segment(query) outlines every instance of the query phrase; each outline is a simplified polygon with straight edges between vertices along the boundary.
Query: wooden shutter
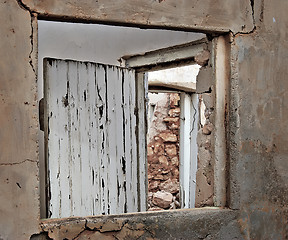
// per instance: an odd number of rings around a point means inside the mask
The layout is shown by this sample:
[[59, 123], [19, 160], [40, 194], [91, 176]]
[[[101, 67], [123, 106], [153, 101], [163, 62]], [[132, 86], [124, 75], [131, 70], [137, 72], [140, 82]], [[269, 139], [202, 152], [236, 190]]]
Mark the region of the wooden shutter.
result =
[[79, 62], [67, 60], [46, 59], [44, 63], [45, 129], [48, 195], [47, 200], [48, 216], [54, 218], [107, 214], [116, 214], [146, 210], [146, 174], [145, 125], [144, 85], [141, 78], [135, 80], [135, 71], [123, 68], [95, 63]]

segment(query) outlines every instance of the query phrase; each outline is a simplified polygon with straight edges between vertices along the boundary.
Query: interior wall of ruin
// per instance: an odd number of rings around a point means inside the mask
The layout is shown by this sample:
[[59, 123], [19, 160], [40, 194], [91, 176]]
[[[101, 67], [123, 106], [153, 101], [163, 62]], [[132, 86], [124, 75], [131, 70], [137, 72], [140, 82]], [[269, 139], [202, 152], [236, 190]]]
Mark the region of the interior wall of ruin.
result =
[[[124, 219], [130, 225], [125, 228], [136, 230], [129, 233], [123, 233], [123, 239], [138, 233], [137, 237], [167, 238], [177, 232], [191, 239], [204, 238], [208, 236], [221, 238], [220, 232], [233, 232], [240, 239], [284, 239], [288, 237], [287, 220], [288, 185], [287, 142], [288, 89], [286, 60], [288, 56], [287, 32], [288, 22], [287, 12], [288, 2], [279, 0], [271, 1], [266, 0], [242, 1], [233, 0], [205, 1], [177, 1], [172, 0], [158, 1], [129, 0], [108, 2], [103, 0], [95, 1], [90, 0], [80, 1], [52, 0], [48, 1], [28, 0], [0, 0], [1, 35], [0, 50], [0, 70], [1, 74], [0, 85], [0, 181], [0, 204], [0, 239], [28, 239], [33, 235], [43, 231], [49, 233], [51, 238], [60, 239], [62, 235], [53, 235], [50, 230], [40, 224], [39, 209], [39, 180], [37, 132], [38, 127], [37, 84], [37, 28], [36, 15], [46, 19], [78, 21], [96, 21], [125, 24], [176, 28], [221, 33], [230, 33], [231, 54], [230, 59], [231, 67], [229, 112], [227, 120], [229, 129], [227, 146], [228, 162], [227, 193], [228, 197], [227, 206], [234, 210], [219, 210], [213, 213], [199, 210], [201, 214], [182, 211], [161, 220], [162, 215], [146, 214], [137, 216], [137, 222], [134, 217]], [[67, 226], [74, 233], [68, 239], [87, 234], [101, 235], [100, 227], [91, 227], [93, 233], [85, 231], [85, 220], [66, 220]], [[174, 223], [184, 221], [187, 223], [183, 228]], [[112, 232], [120, 228], [117, 224], [108, 231]], [[59, 230], [64, 223], [60, 222], [55, 228]], [[226, 217], [227, 211], [231, 214], [231, 218]], [[151, 231], [150, 226], [158, 226]], [[202, 225], [195, 224], [201, 220]], [[103, 218], [94, 221], [102, 222]], [[112, 233], [110, 239], [114, 238]]]

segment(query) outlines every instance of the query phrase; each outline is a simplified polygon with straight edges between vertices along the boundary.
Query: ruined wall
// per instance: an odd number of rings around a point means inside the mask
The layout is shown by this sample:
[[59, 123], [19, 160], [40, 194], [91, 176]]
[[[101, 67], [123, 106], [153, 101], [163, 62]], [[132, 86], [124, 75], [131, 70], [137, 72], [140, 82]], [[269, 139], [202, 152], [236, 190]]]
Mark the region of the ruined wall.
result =
[[38, 174], [37, 119], [38, 117], [36, 75], [37, 64], [35, 55], [37, 43], [35, 36], [37, 32], [37, 28], [35, 19], [31, 17], [29, 12], [21, 8], [16, 1], [8, 1], [0, 0], [0, 33], [1, 37], [0, 46], [0, 116], [0, 212], [0, 239], [28, 239], [33, 233], [38, 232], [39, 212], [39, 189]]
[[241, 225], [246, 237], [252, 239], [288, 239], [287, 223], [288, 181], [288, 130], [287, 126], [288, 108], [288, 89], [287, 72], [288, 44], [287, 39], [288, 20], [286, 11], [288, 7], [288, 1], [278, 1], [259, 0], [252, 2], [255, 29], [248, 34], [235, 34], [232, 39], [231, 72], [230, 117], [229, 121], [230, 127], [230, 138], [229, 142], [230, 152], [230, 205], [233, 209], [238, 208], [242, 209]]
[[[180, 97], [178, 93], [162, 93], [156, 105], [151, 121], [150, 127], [148, 130], [147, 155], [148, 169], [148, 210], [175, 209], [180, 208], [179, 197], [179, 141], [180, 119]], [[158, 192], [163, 191], [162, 194]]]
[[199, 129], [197, 137], [198, 151], [198, 160], [196, 178], [196, 192], [195, 207], [213, 206], [214, 204], [213, 198], [214, 194], [214, 176], [213, 172], [214, 166], [214, 158], [213, 137], [215, 137], [213, 130], [214, 125], [212, 121], [213, 117], [214, 107], [206, 101], [206, 97], [210, 99], [212, 94], [213, 93], [204, 93], [200, 95], [200, 102], [199, 106], [204, 105], [205, 122], [199, 124]]
[[[287, 33], [288, 21], [287, 14], [288, 2], [279, 0], [260, 0], [182, 1], [176, 2], [172, 0], [160, 1], [133, 1], [127, 0], [108, 3], [101, 1], [54, 1], [24, 0], [25, 4], [36, 13], [40, 12], [42, 17], [59, 18], [64, 15], [68, 18], [110, 22], [174, 27], [231, 33], [231, 62], [229, 128], [230, 128], [228, 144], [229, 168], [227, 193], [229, 197], [227, 205], [233, 209], [240, 209], [240, 216], [228, 218], [224, 210], [219, 210], [216, 217], [212, 214], [200, 210], [199, 218], [194, 218], [185, 211], [180, 211], [163, 219], [161, 215], [137, 216], [138, 222], [145, 223], [149, 226], [155, 225], [155, 237], [169, 239], [180, 235], [184, 239], [208, 238], [213, 239], [227, 239], [240, 238], [239, 227], [247, 239], [288, 239], [287, 219], [288, 185], [288, 163], [287, 125], [288, 107], [287, 90], [288, 86], [286, 61], [288, 57]], [[39, 218], [39, 203], [37, 153], [37, 132], [36, 75], [35, 38], [37, 31], [34, 20], [28, 11], [21, 8], [16, 0], [0, 0], [1, 36], [0, 120], [1, 198], [0, 239], [28, 239], [34, 233], [41, 232], [38, 228]], [[77, 232], [77, 227], [86, 225], [84, 220], [84, 224], [68, 225], [78, 233], [74, 237], [81, 233], [83, 229]], [[234, 228], [235, 236], [225, 236], [220, 234], [232, 232]], [[131, 223], [136, 222], [135, 218], [131, 218]], [[228, 211], [234, 214], [239, 211]], [[198, 225], [200, 218], [202, 225]]]
[[214, 145], [215, 133], [214, 129], [215, 121], [215, 84], [213, 72], [213, 65], [212, 44], [209, 40], [208, 49], [204, 51], [195, 57], [195, 60], [201, 67], [200, 71], [197, 77], [196, 89], [199, 96], [199, 111], [201, 115], [198, 127], [199, 128], [197, 137], [198, 153], [198, 160], [196, 178], [196, 192], [195, 207], [214, 206], [214, 160], [215, 156]]

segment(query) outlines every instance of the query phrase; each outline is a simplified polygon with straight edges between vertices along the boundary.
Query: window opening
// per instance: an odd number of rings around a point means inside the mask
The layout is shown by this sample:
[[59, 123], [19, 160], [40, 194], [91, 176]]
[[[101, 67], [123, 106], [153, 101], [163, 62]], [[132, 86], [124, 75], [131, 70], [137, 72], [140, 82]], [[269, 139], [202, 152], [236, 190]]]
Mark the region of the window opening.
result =
[[169, 68], [169, 69], [147, 72], [149, 89], [148, 98], [148, 115], [147, 152], [148, 174], [148, 211], [169, 209], [190, 208], [195, 206], [196, 175], [197, 165], [197, 156], [198, 152], [196, 140], [198, 131], [199, 117], [198, 95], [195, 93], [196, 89], [196, 77], [199, 71], [200, 66], [196, 64], [179, 67]]
[[[188, 43], [188, 48], [184, 48], [181, 53], [180, 53], [187, 63], [193, 61], [194, 56], [198, 53], [202, 51], [205, 44], [201, 39], [205, 36], [202, 34], [179, 32], [168, 31], [164, 30], [140, 30], [146, 32], [148, 37], [143, 38], [142, 32], [139, 36], [140, 29], [136, 29], [121, 27], [95, 25], [97, 30], [94, 34], [92, 30], [93, 30], [92, 25], [80, 24], [72, 24], [64, 25], [68, 23], [51, 23], [53, 27], [48, 27], [47, 22], [43, 21], [39, 21], [39, 62], [42, 67], [41, 60], [45, 57], [49, 57], [66, 59], [69, 58], [77, 60], [85, 60], [103, 63], [106, 67], [110, 64], [117, 65], [121, 65], [125, 64], [130, 68], [135, 68], [138, 73], [136, 73], [135, 88], [136, 86], [135, 98], [136, 102], [143, 106], [139, 106], [134, 109], [135, 111], [139, 110], [139, 107], [145, 108], [144, 103], [145, 96], [144, 87], [144, 82], [141, 82], [141, 78], [139, 73], [143, 72], [143, 69], [139, 70], [143, 65], [146, 70], [145, 71], [152, 75], [155, 74], [154, 67], [161, 66], [162, 63], [164, 63], [164, 68], [167, 68], [166, 63], [168, 62], [173, 65], [176, 61], [176, 65], [181, 62], [181, 57], [173, 56], [173, 52], [177, 50], [179, 54], [179, 49], [172, 47], [166, 51], [159, 62], [155, 56], [144, 58], [149, 64], [144, 64], [140, 62], [133, 66], [133, 61], [129, 61], [130, 57], [128, 56], [133, 56], [137, 53], [141, 53], [140, 55], [148, 51], [156, 51], [159, 49], [175, 45], [176, 44], [181, 44], [197, 40], [197, 45], [191, 46]], [[183, 105], [186, 105], [187, 109], [192, 108], [198, 110], [198, 97], [192, 100], [191, 96], [196, 96], [191, 89], [192, 89], [191, 82], [187, 82], [181, 83], [181, 81], [171, 82], [167, 83], [163, 82], [160, 84], [150, 79], [149, 88], [151, 92], [159, 91], [159, 89], [165, 92], [169, 91], [169, 102], [174, 102], [171, 106], [170, 104], [171, 116], [167, 114], [167, 117], [165, 121], [166, 127], [169, 126], [173, 128], [173, 120], [171, 124], [168, 118], [172, 116], [178, 117], [180, 118], [174, 121], [180, 121], [180, 126], [184, 119], [187, 123], [187, 114], [185, 114], [185, 117], [181, 115], [185, 110], [179, 112], [178, 108], [183, 108]], [[48, 216], [44, 213], [47, 206], [45, 206], [45, 199], [48, 199], [52, 196], [49, 194], [56, 194], [51, 192], [43, 193], [43, 183], [45, 190], [45, 185], [51, 184], [46, 182], [45, 178], [43, 181], [43, 171], [47, 173], [46, 179], [48, 178], [50, 173], [50, 169], [45, 169], [43, 161], [44, 151], [42, 147], [44, 145], [40, 145], [40, 166], [40, 175], [42, 179], [41, 182], [41, 200], [42, 205], [41, 210], [41, 217], [46, 217]], [[172, 207], [169, 204], [169, 208], [173, 208], [184, 207], [194, 207], [194, 203], [187, 203], [190, 202], [195, 202], [195, 200], [189, 201], [194, 198], [189, 196], [187, 202], [183, 193], [185, 187], [183, 181], [180, 176], [178, 180], [182, 189], [182, 195], [177, 197], [175, 193], [174, 200], [177, 199]], [[175, 148], [178, 152], [175, 156], [176, 158], [179, 153], [178, 159], [181, 158], [181, 154], [180, 143], [181, 139], [180, 135], [185, 135], [181, 133], [181, 128], [179, 134], [178, 132], [177, 142], [175, 146], [172, 146], [171, 141], [166, 142], [168, 143], [164, 147], [164, 151], [167, 155], [167, 152], [174, 152]], [[150, 105], [148, 113], [148, 119], [153, 122], [153, 117], [157, 107], [157, 103]], [[90, 212], [84, 211], [82, 212], [80, 211], [73, 213], [70, 208], [65, 214], [65, 216], [84, 216]], [[145, 130], [145, 123], [144, 116], [136, 115], [137, 120], [142, 131]], [[51, 32], [55, 33], [56, 28], [63, 29], [67, 28], [71, 30], [66, 34], [56, 35], [62, 31], [56, 31], [57, 34], [53, 35]], [[145, 145], [140, 145], [139, 138], [136, 142], [137, 146], [134, 150], [138, 151], [138, 153], [144, 150], [145, 152]], [[70, 198], [72, 196], [67, 193], [65, 196], [65, 191], [68, 192], [66, 188], [59, 190], [58, 194], [62, 194], [59, 200], [60, 201], [63, 196]], [[62, 99], [60, 104], [69, 106], [69, 101], [67, 101], [67, 95], [63, 94]], [[42, 99], [43, 87], [42, 82], [44, 81], [39, 81], [39, 100]], [[91, 33], [93, 35], [88, 42], [90, 41], [90, 43], [85, 45], [89, 46], [84, 48], [83, 41], [90, 37], [86, 37]], [[81, 95], [84, 100], [88, 98], [89, 87]], [[84, 25], [90, 28], [88, 31], [81, 29], [76, 30], [79, 25]], [[145, 172], [145, 166], [142, 166], [142, 169], [138, 169], [138, 177]], [[177, 163], [176, 159], [172, 160], [174, 158], [169, 158], [169, 161], [174, 162], [179, 165], [179, 171], [181, 176], [181, 164]], [[84, 53], [78, 53], [79, 49], [77, 44], [82, 41], [79, 47], [85, 49]], [[122, 212], [115, 212], [113, 213], [132, 212], [136, 210], [127, 211], [128, 208], [126, 204], [126, 209], [124, 206]], [[164, 46], [159, 45], [159, 39], [164, 39], [161, 41], [167, 45]], [[192, 169], [186, 168], [188, 164], [183, 164], [182, 168], [190, 171]], [[82, 32], [87, 34], [85, 38], [81, 38], [81, 34], [78, 33]], [[42, 75], [42, 69], [40, 66], [39, 72], [40, 80]], [[74, 38], [69, 35], [73, 32], [77, 32]], [[187, 131], [182, 129], [182, 132], [191, 134], [191, 130]], [[85, 161], [85, 158], [83, 154], [80, 155], [81, 160]], [[71, 176], [71, 174], [67, 173], [65, 178], [69, 179]], [[134, 160], [141, 166], [139, 163], [139, 156]], [[149, 43], [153, 44], [149, 46], [144, 45], [147, 43], [147, 38]], [[56, 176], [61, 173], [56, 169], [54, 175], [56, 172]], [[182, 179], [187, 179], [189, 178], [188, 182], [190, 181], [191, 176], [187, 177], [187, 176]], [[190, 182], [187, 186], [186, 189], [191, 189]], [[87, 186], [83, 186], [81, 191], [85, 191]], [[143, 211], [143, 207], [139, 208], [135, 211]], [[91, 42], [96, 43], [96, 45], [90, 46]], [[108, 110], [115, 111], [115, 107]], [[195, 117], [193, 112], [193, 116], [189, 119], [191, 120]], [[189, 167], [191, 166], [190, 159], [188, 162]], [[40, 113], [44, 111], [40, 107]], [[107, 210], [106, 214], [112, 213]], [[130, 35], [126, 33], [131, 30]], [[139, 128], [138, 131], [138, 137], [142, 134], [139, 134]], [[103, 153], [108, 156], [109, 156], [109, 153]], [[172, 176], [176, 176], [179, 174], [176, 173]], [[66, 84], [66, 88], [71, 87]], [[126, 182], [126, 187], [130, 183]], [[146, 191], [144, 187], [141, 191]], [[194, 191], [189, 190], [189, 194]], [[87, 122], [88, 126], [91, 123], [91, 122]], [[102, 31], [103, 35], [98, 33]], [[101, 36], [100, 39], [95, 36]], [[63, 79], [67, 77], [68, 71], [66, 75]], [[190, 102], [190, 106], [188, 103], [188, 106], [186, 102]], [[99, 182], [100, 186], [102, 183], [100, 180]], [[101, 214], [101, 211], [95, 214]], [[54, 45], [50, 43], [54, 41]], [[39, 125], [43, 126], [43, 122]], [[191, 129], [191, 125], [190, 123], [189, 129]], [[92, 133], [88, 131], [88, 135]], [[44, 138], [40, 136], [40, 140]], [[140, 190], [139, 185], [137, 190]], [[71, 164], [74, 162], [70, 160]], [[139, 200], [139, 195], [137, 196], [138, 200]], [[194, 125], [195, 121], [191, 124]], [[112, 36], [118, 36], [114, 38]], [[174, 67], [170, 67], [171, 70]], [[194, 84], [194, 90], [195, 88], [195, 82]], [[56, 91], [53, 89], [50, 91]], [[43, 103], [43, 100], [39, 102]], [[43, 104], [39, 104], [39, 105], [43, 106]], [[41, 132], [39, 134], [43, 136]], [[191, 139], [191, 136], [187, 137]], [[194, 142], [197, 140], [194, 138]], [[133, 33], [134, 29], [136, 31]], [[125, 120], [123, 123], [125, 124]], [[149, 197], [151, 194], [147, 196]], [[183, 155], [187, 156], [186, 154]], [[42, 162], [41, 160], [42, 155]], [[197, 165], [197, 159], [196, 162]]]

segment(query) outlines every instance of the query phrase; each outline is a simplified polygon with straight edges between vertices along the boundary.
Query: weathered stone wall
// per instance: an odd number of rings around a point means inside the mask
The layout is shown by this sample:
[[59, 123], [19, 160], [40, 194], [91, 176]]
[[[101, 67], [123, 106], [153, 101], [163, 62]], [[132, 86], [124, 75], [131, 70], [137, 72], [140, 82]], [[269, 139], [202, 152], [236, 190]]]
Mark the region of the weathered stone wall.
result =
[[[156, 104], [154, 114], [152, 118], [151, 126], [147, 133], [154, 132], [153, 136], [149, 136], [150, 141], [147, 145], [148, 177], [148, 210], [159, 210], [162, 208], [169, 208], [173, 209], [180, 207], [179, 202], [179, 140], [180, 118], [180, 97], [178, 93], [166, 93], [163, 99]], [[164, 125], [165, 127], [160, 130], [156, 130], [159, 125]], [[159, 191], [164, 191], [165, 193], [155, 193]]]
[[[36, 69], [37, 27], [28, 10], [49, 19], [60, 19], [64, 16], [70, 20], [116, 22], [123, 24], [139, 24], [143, 26], [170, 27], [202, 31], [230, 33], [231, 54], [230, 101], [229, 108], [228, 170], [227, 206], [237, 210], [219, 210], [215, 216], [210, 210], [205, 214], [202, 210], [196, 218], [181, 210], [172, 213], [165, 218], [160, 214], [150, 215], [153, 220], [149, 221], [142, 215], [137, 215], [137, 219], [128, 217], [131, 224], [139, 222], [154, 229], [156, 235], [142, 236], [148, 238], [154, 236], [160, 239], [171, 239], [179, 237], [183, 239], [241, 239], [239, 228], [247, 239], [288, 239], [288, 214], [287, 208], [288, 196], [288, 147], [287, 137], [288, 133], [287, 65], [288, 51], [287, 39], [288, 19], [287, 14], [288, 2], [281, 0], [251, 0], [191, 1], [185, 0], [177, 2], [173, 0], [159, 1], [133, 1], [129, 0], [108, 2], [87, 0], [83, 1], [54, 0], [48, 1], [28, 0], [22, 1], [27, 5], [27, 9], [21, 8], [16, 0], [0, 0], [1, 33], [0, 94], [0, 125], [1, 199], [0, 239], [29, 239], [33, 233], [39, 233], [39, 207], [37, 137]], [[81, 232], [68, 220], [67, 225], [76, 232], [75, 239]], [[51, 235], [52, 230], [46, 230], [44, 226], [42, 231], [50, 231], [50, 236], [56, 239], [61, 237]], [[55, 229], [59, 229], [66, 222], [62, 220]], [[62, 239], [68, 235], [68, 230], [61, 233]], [[232, 219], [227, 216], [226, 211], [232, 212]], [[234, 231], [235, 235], [224, 235]], [[151, 228], [146, 228], [145, 233], [149, 232]], [[236, 214], [240, 208], [240, 217]]]

